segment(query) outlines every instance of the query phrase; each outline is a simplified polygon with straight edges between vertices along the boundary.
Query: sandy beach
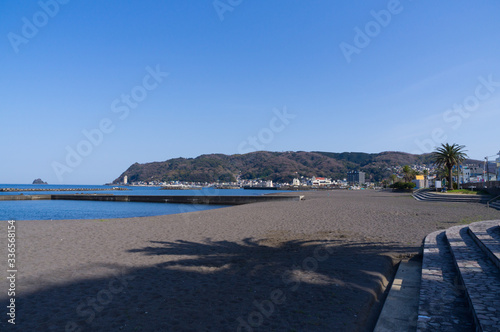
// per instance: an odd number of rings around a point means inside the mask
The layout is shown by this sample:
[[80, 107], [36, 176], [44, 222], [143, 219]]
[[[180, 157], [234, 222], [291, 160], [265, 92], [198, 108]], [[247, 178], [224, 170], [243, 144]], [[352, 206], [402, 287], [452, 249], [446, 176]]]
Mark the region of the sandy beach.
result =
[[[402, 258], [418, 254], [423, 238], [432, 231], [481, 220], [500, 219], [500, 212], [475, 203], [417, 202], [409, 194], [369, 191], [334, 191], [306, 192], [304, 201], [258, 203], [206, 211], [164, 216], [105, 220], [16, 221], [18, 276], [16, 283], [16, 326], [9, 325], [3, 311], [0, 330], [39, 331], [371, 331], [379, 311], [384, 288], [394, 272], [394, 266]], [[1, 271], [7, 271], [7, 222], [0, 223], [4, 256], [0, 261]], [[6, 312], [8, 283], [2, 278], [0, 297], [0, 307]]]

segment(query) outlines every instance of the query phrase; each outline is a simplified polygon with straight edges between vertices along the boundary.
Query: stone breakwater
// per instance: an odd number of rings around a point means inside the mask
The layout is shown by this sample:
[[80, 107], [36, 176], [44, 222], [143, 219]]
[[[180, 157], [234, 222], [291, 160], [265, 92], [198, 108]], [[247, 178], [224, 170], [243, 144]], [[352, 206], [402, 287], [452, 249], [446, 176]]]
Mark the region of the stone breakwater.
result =
[[167, 196], [159, 195], [150, 196], [144, 195], [109, 195], [87, 194], [71, 194], [63, 195], [54, 194], [52, 195], [4, 195], [0, 196], [0, 201], [15, 200], [72, 200], [95, 201], [139, 202], [160, 203], [195, 204], [224, 205], [239, 205], [253, 203], [275, 201], [299, 201], [303, 199], [303, 196], [281, 195], [247, 196], [219, 196], [183, 195], [175, 196], [171, 195]]
[[25, 189], [19, 188], [0, 188], [0, 192], [30, 192], [51, 191], [57, 192], [64, 191], [98, 191], [125, 190], [129, 190], [131, 189], [120, 187], [114, 187], [112, 188], [23, 188]]

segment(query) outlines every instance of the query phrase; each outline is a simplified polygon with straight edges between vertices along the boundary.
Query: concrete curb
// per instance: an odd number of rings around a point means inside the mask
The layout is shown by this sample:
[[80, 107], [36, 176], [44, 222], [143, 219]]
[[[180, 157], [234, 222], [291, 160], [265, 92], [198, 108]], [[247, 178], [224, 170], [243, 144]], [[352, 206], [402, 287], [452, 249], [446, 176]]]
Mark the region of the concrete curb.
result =
[[417, 326], [417, 317], [420, 287], [421, 261], [401, 261], [398, 270], [394, 279], [380, 315], [374, 330], [374, 332], [412, 331], [415, 331]]

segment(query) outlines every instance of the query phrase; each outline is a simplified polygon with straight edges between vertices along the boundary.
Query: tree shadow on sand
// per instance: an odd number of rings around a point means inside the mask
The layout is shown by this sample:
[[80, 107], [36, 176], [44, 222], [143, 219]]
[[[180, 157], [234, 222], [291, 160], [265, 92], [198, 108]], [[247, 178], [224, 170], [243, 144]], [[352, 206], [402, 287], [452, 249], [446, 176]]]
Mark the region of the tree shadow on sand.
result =
[[[73, 279], [46, 285], [34, 293], [16, 297], [16, 328], [21, 331], [330, 331], [363, 331], [372, 329], [373, 317], [370, 312], [380, 299], [381, 285], [393, 274], [394, 260], [380, 253], [394, 250], [395, 246], [375, 243], [348, 243], [338, 240], [290, 241], [277, 245], [246, 238], [240, 242], [206, 240], [202, 243], [184, 241], [168, 242], [151, 242], [151, 246], [129, 250], [128, 255], [161, 256], [161, 262], [152, 266], [130, 268], [125, 266], [98, 264], [83, 267], [87, 273], [105, 268], [111, 271], [106, 277]], [[2, 318], [0, 330], [13, 327]], [[2, 297], [1, 305], [4, 309], [8, 302]]]

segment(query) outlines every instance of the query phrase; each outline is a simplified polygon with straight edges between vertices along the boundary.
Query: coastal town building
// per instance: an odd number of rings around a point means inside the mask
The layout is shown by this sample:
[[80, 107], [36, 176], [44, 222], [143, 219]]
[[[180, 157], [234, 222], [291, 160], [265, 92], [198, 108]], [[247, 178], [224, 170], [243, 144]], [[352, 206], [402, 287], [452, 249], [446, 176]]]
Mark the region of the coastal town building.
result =
[[485, 173], [483, 165], [471, 164], [470, 165], [466, 165], [470, 173], [469, 182], [483, 182], [485, 178]]
[[425, 175], [416, 175], [416, 178], [411, 182], [415, 183], [416, 187], [416, 189], [425, 188], [426, 186], [426, 182], [424, 176]]
[[295, 186], [300, 186], [300, 184], [301, 184], [299, 179], [298, 178], [294, 178], [292, 182], [292, 185]]
[[327, 185], [331, 185], [331, 180], [323, 177], [313, 177], [312, 180], [312, 184], [314, 185], [323, 186]]
[[499, 156], [496, 160], [497, 176], [497, 181], [499, 181], [500, 179], [500, 152], [499, 150], [498, 155]]
[[495, 172], [489, 171], [491, 172], [486, 173], [485, 178], [486, 181], [496, 181], [497, 179], [497, 173]]
[[460, 167], [461, 169], [459, 179], [459, 183], [463, 184], [465, 183], [469, 183], [471, 178], [471, 174], [470, 169], [466, 166], [462, 166]]
[[314, 186], [328, 186], [332, 184], [332, 183], [331, 179], [326, 178], [322, 177], [312, 177], [308, 182], [307, 180], [307, 185]]
[[[453, 181], [458, 183], [463, 184], [471, 182], [475, 182], [471, 180], [473, 180], [476, 178], [472, 177], [471, 178], [472, 171], [469, 165], [460, 165], [459, 167], [459, 171], [457, 172], [457, 167], [453, 167], [452, 171], [453, 177]], [[457, 179], [457, 174], [458, 172], [458, 182]], [[475, 172], [477, 172], [476, 169]]]
[[348, 184], [360, 184], [360, 185], [365, 183], [365, 172], [359, 171], [349, 171], [347, 174], [347, 180]]

